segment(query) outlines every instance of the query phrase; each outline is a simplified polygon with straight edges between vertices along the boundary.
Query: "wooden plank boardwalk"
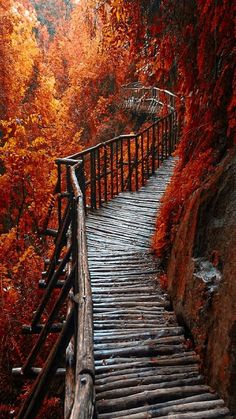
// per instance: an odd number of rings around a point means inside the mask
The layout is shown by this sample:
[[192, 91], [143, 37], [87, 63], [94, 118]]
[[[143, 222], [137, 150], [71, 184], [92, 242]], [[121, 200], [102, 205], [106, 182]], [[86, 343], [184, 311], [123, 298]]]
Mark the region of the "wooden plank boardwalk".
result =
[[184, 336], [184, 331], [178, 324], [175, 316], [171, 309], [168, 297], [161, 289], [157, 279], [159, 270], [158, 261], [150, 252], [150, 238], [154, 230], [156, 214], [163, 194], [172, 172], [174, 160], [171, 158], [164, 162], [157, 174], [148, 181], [147, 185], [136, 192], [124, 192], [98, 210], [90, 212], [87, 218], [87, 229], [89, 256], [89, 263], [93, 295], [94, 321], [94, 346], [96, 386], [96, 402], [98, 417], [102, 419], [124, 418], [135, 419], [156, 417], [163, 418], [215, 418], [226, 417], [228, 412], [223, 402], [205, 383], [199, 372], [199, 361], [195, 352], [187, 348]]

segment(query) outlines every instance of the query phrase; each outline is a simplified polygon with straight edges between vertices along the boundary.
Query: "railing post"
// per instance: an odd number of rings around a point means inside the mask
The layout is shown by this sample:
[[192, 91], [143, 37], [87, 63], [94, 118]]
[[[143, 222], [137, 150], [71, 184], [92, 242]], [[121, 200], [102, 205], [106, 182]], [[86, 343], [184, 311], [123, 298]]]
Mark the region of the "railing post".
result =
[[108, 198], [107, 181], [107, 151], [106, 144], [104, 144], [104, 173], [104, 194], [105, 202], [107, 202]]
[[75, 268], [75, 272], [74, 276], [73, 287], [74, 295], [75, 295], [79, 292], [78, 285], [78, 276], [77, 272], [78, 268], [78, 239], [77, 235], [78, 227], [78, 199], [73, 196], [71, 198], [71, 232], [72, 252], [72, 264]]
[[119, 144], [117, 139], [115, 143], [116, 149], [115, 147], [116, 159], [116, 173], [115, 171], [116, 175], [116, 195], [120, 194], [119, 193]]
[[136, 191], [138, 191], [139, 187], [138, 171], [139, 163], [138, 152], [139, 146], [138, 141], [138, 137], [136, 134], [135, 139], [135, 181]]
[[101, 182], [101, 169], [100, 152], [100, 146], [97, 150], [97, 168], [98, 174], [97, 172], [98, 186], [98, 202], [100, 208], [102, 204], [102, 199]]
[[67, 191], [70, 195], [71, 194], [71, 190], [70, 175], [70, 165], [66, 165], [66, 186], [67, 190], [66, 193]]
[[96, 166], [95, 153], [93, 149], [90, 154], [90, 173], [91, 191], [91, 207], [92, 209], [96, 209], [97, 208], [96, 201]]
[[161, 162], [163, 162], [164, 158], [164, 122], [162, 118], [161, 123]]
[[157, 152], [157, 168], [159, 168], [160, 162], [160, 130], [159, 123], [158, 121], [156, 126], [157, 136], [157, 146], [156, 144]]
[[83, 199], [85, 214], [87, 210], [86, 205], [86, 183], [84, 167], [84, 157], [82, 157], [82, 159], [80, 162], [79, 169], [78, 167], [76, 175], [83, 197]]
[[127, 142], [128, 161], [128, 188], [131, 192], [132, 190], [132, 179], [131, 162], [131, 150], [130, 139], [128, 139]]
[[61, 191], [62, 193], [61, 186], [61, 165], [58, 161], [57, 165], [58, 177], [58, 209], [58, 226], [60, 226], [61, 222], [62, 214], [61, 197]]
[[121, 151], [120, 165], [121, 175], [121, 190], [123, 193], [124, 189], [124, 163], [123, 158], [124, 160], [123, 151], [123, 140], [122, 138], [120, 143]]
[[149, 168], [150, 170], [149, 166], [150, 150], [150, 140], [149, 129], [148, 129], [146, 134], [147, 136], [147, 155], [146, 153], [147, 157], [147, 178], [149, 178]]
[[111, 141], [110, 146], [110, 171], [111, 187], [111, 200], [114, 196], [114, 185], [113, 181], [114, 177], [114, 170], [113, 153], [113, 144]]
[[180, 127], [177, 113], [175, 110], [174, 125], [174, 130], [175, 142], [174, 141], [175, 149], [178, 142], [180, 132], [179, 131], [181, 127]]
[[166, 116], [164, 119], [165, 135], [164, 133], [165, 143], [165, 159], [167, 159], [168, 155], [168, 119]]
[[156, 173], [155, 172], [155, 150], [156, 140], [155, 125], [153, 125], [152, 130], [152, 174]]
[[141, 133], [141, 169], [142, 183], [143, 187], [145, 183], [144, 165], [144, 146], [143, 137], [143, 133]]
[[170, 155], [172, 155], [173, 149], [173, 136], [172, 138], [173, 132], [173, 112], [171, 112], [170, 117]]
[[[64, 416], [68, 417], [70, 413], [73, 406], [74, 400], [74, 396], [75, 376], [74, 372], [75, 364], [75, 339], [77, 328], [77, 307], [71, 297], [67, 303], [67, 318], [72, 310], [75, 310], [74, 321], [74, 335], [71, 339], [66, 349], [65, 358], [66, 364], [65, 387], [64, 410]], [[69, 292], [71, 296], [76, 293], [75, 288], [75, 281], [77, 277], [76, 262], [77, 256], [76, 256], [78, 247], [77, 243], [75, 239], [76, 223], [76, 204], [74, 194], [71, 193], [70, 197], [71, 207], [71, 228], [70, 235], [68, 240], [68, 244], [71, 248], [71, 258], [67, 266], [67, 270], [68, 274], [73, 275], [72, 280], [72, 291]], [[80, 167], [83, 169], [83, 162]]]
[[[78, 300], [79, 294], [79, 287], [78, 268], [79, 262], [78, 258], [79, 246], [78, 239], [79, 241], [78, 234], [78, 197], [72, 196], [72, 220], [71, 225], [72, 247], [72, 265], [74, 269], [73, 282], [73, 287], [72, 287], [74, 299], [75, 299], [72, 303], [74, 307], [73, 306], [74, 318], [74, 347], [77, 347], [78, 338], [77, 334], [78, 328], [78, 311], [79, 309], [77, 301], [76, 303], [76, 297]], [[76, 353], [75, 355], [74, 363], [76, 363]]]

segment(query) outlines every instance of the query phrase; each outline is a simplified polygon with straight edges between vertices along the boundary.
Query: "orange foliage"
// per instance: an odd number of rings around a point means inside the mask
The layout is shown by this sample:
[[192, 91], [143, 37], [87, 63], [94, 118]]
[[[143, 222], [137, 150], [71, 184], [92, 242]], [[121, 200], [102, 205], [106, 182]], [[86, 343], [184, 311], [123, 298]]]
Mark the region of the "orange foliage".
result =
[[[4, 404], [0, 409], [0, 415], [8, 415], [15, 398], [15, 391], [10, 371], [13, 365], [22, 365], [25, 353], [28, 353], [29, 339], [15, 338], [20, 335], [20, 323], [27, 322], [40, 297], [37, 284], [42, 268], [42, 255], [47, 257], [51, 251], [39, 237], [38, 233], [49, 207], [56, 181], [55, 158], [72, 154], [81, 150], [85, 143], [91, 145], [108, 137], [123, 132], [127, 119], [121, 110], [116, 106], [118, 90], [118, 84], [124, 82], [126, 72], [123, 67], [125, 52], [118, 61], [113, 54], [105, 53], [101, 46], [100, 20], [94, 19], [94, 2], [81, 1], [73, 10], [72, 4], [59, 0], [48, 2], [21, 0], [6, 0], [0, 6], [0, 60], [1, 64], [0, 85], [1, 94], [0, 113], [0, 144], [1, 148], [0, 169], [0, 234], [1, 259], [0, 270], [2, 315], [0, 338], [1, 339], [0, 380], [4, 385], [1, 391], [1, 398]], [[55, 402], [48, 402], [46, 411], [48, 416], [55, 407]]]
[[[181, 141], [178, 149], [179, 161], [172, 184], [168, 188], [157, 225], [157, 232], [154, 242], [156, 252], [163, 256], [168, 253], [187, 199], [201, 184], [232, 145], [235, 100], [232, 93], [235, 83], [233, 72], [233, 44], [232, 0], [224, 1], [203, 0], [183, 2], [163, 0], [160, 7], [158, 2], [139, 0], [87, 0], [74, 1], [4, 0], [0, 5], [0, 59], [1, 63], [0, 86], [1, 95], [0, 112], [0, 144], [1, 148], [0, 173], [1, 197], [0, 201], [1, 257], [1, 295], [3, 311], [1, 338], [2, 354], [8, 349], [7, 361], [1, 358], [1, 379], [4, 384], [2, 413], [6, 411], [6, 404], [15, 397], [13, 384], [9, 372], [13, 362], [21, 364], [27, 340], [16, 341], [14, 336], [19, 334], [19, 323], [31, 313], [39, 296], [36, 290], [36, 282], [39, 277], [41, 256], [50, 251], [38, 237], [37, 233], [49, 206], [48, 199], [55, 185], [56, 177], [54, 158], [80, 151], [84, 145], [91, 145], [119, 134], [132, 126], [128, 117], [117, 107], [120, 86], [130, 81], [138, 80], [175, 91], [181, 99], [179, 109], [183, 115]], [[52, 400], [49, 411], [58, 403]]]
[[167, 290], [168, 283], [168, 279], [166, 274], [163, 274], [159, 276], [160, 285], [163, 290]]
[[38, 56], [39, 51], [35, 37], [32, 34], [33, 29], [37, 27], [37, 21], [34, 12], [30, 7], [26, 10], [20, 2], [16, 2], [12, 0], [8, 0], [0, 4], [0, 46], [1, 68], [0, 80], [1, 100], [0, 110], [1, 118], [14, 116], [18, 111], [21, 102], [24, 98], [33, 70], [34, 63]]
[[[234, 123], [233, 108], [234, 86], [235, 88], [234, 63], [232, 58], [233, 44], [233, 22], [229, 17], [233, 8], [233, 2], [222, 2], [216, 6], [214, 1], [199, 1], [196, 6], [194, 2], [185, 3], [185, 13], [181, 13], [181, 6], [176, 2], [171, 2], [167, 0], [163, 4], [161, 12], [165, 31], [162, 41], [166, 42], [166, 37], [171, 37], [173, 43], [168, 46], [175, 58], [170, 64], [168, 71], [171, 73], [174, 63], [176, 75], [175, 89], [184, 99], [184, 111], [182, 125], [181, 140], [177, 152], [179, 159], [174, 178], [166, 193], [157, 224], [157, 229], [153, 246], [159, 256], [167, 256], [187, 200], [190, 195], [199, 187], [233, 145], [233, 128]], [[174, 26], [175, 37], [170, 36]]]

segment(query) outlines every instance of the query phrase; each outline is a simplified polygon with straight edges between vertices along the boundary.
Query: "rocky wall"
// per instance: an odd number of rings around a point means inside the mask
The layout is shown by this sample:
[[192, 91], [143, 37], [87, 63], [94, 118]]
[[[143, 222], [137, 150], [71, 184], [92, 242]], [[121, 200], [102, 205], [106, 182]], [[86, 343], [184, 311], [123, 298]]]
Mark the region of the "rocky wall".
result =
[[167, 272], [168, 278], [168, 289], [176, 312], [179, 319], [191, 333], [197, 350], [200, 354], [208, 381], [227, 402], [232, 412], [236, 415], [236, 152], [234, 151], [222, 161], [208, 180], [192, 195], [187, 204], [180, 224], [172, 250]]

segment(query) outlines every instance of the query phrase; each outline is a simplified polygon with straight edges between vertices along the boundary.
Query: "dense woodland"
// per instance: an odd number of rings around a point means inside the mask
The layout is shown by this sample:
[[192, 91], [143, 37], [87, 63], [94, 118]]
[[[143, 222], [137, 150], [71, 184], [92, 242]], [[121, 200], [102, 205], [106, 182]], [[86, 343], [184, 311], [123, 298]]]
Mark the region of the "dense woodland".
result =
[[[20, 325], [28, 320], [40, 296], [37, 286], [37, 280], [42, 269], [42, 257], [51, 253], [39, 233], [49, 206], [52, 201], [56, 178], [55, 157], [68, 155], [124, 132], [134, 131], [139, 123], [126, 114], [119, 105], [121, 85], [138, 80], [144, 85], [168, 88], [178, 96], [177, 104], [181, 129], [181, 139], [177, 152], [180, 157], [174, 180], [168, 188], [157, 224], [157, 231], [153, 243], [154, 251], [165, 260], [169, 254], [186, 200], [198, 187], [232, 148], [234, 123], [233, 114], [235, 102], [233, 94], [236, 80], [234, 74], [232, 0], [193, 0], [185, 1], [161, 0], [73, 0], [6, 0], [0, 4], [0, 59], [1, 63], [0, 82], [0, 140], [1, 148], [0, 167], [1, 297], [2, 318], [1, 323], [1, 351], [0, 368], [1, 396], [0, 417], [9, 417], [20, 401], [18, 397], [20, 383], [11, 378], [12, 365], [21, 365], [31, 341], [20, 337]], [[43, 417], [57, 417], [61, 402], [58, 398], [47, 401]]]

